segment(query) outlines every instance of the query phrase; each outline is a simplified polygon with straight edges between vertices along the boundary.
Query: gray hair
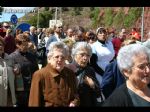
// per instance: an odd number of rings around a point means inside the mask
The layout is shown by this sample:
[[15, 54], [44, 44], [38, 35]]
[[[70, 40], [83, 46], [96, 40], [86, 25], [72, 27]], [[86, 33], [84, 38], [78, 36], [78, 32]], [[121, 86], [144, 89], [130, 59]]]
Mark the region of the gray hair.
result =
[[69, 53], [69, 49], [67, 45], [66, 46], [63, 42], [59, 41], [61, 42], [56, 41], [58, 42], [53, 42], [49, 45], [48, 49], [49, 51], [47, 55], [48, 57], [53, 55], [54, 50], [58, 49], [62, 49], [64, 53], [65, 57], [68, 57]]
[[122, 73], [123, 70], [127, 70], [131, 71], [131, 69], [133, 66], [134, 65], [133, 58], [137, 56], [141, 53], [143, 53], [147, 55], [149, 59], [150, 62], [150, 57], [149, 50], [148, 48], [140, 44], [129, 44], [131, 45], [127, 45], [121, 48], [118, 53], [117, 59], [117, 63], [119, 68]]
[[92, 50], [90, 45], [86, 42], [78, 42], [73, 46], [72, 51], [72, 57], [74, 60], [75, 55], [80, 51], [83, 49], [86, 49], [88, 52], [91, 58], [92, 54]]
[[32, 30], [37, 28], [34, 26], [29, 26], [31, 27], [28, 29]]

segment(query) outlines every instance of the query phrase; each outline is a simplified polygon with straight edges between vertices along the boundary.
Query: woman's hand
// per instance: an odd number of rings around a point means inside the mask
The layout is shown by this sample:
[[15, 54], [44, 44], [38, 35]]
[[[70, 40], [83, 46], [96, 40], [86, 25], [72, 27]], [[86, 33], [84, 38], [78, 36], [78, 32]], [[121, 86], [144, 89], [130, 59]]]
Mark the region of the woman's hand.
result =
[[85, 77], [85, 81], [91, 88], [95, 88], [95, 85], [93, 80], [91, 80], [93, 79], [87, 76]]
[[69, 106], [70, 107], [75, 107], [75, 104], [74, 103], [70, 103]]
[[20, 71], [19, 68], [16, 64], [13, 69], [14, 74], [17, 75], [21, 72]]

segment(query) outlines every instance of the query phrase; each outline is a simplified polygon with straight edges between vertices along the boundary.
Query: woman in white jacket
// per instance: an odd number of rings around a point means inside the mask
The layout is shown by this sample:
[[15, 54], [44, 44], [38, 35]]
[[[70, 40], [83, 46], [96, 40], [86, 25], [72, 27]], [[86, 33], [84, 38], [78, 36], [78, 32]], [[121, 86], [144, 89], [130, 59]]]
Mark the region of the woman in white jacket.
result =
[[115, 54], [112, 42], [108, 38], [107, 32], [105, 28], [101, 27], [99, 27], [96, 32], [97, 40], [96, 42], [91, 45], [92, 49], [92, 54], [93, 52], [90, 62], [92, 66], [95, 70], [96, 72], [96, 76], [99, 82], [100, 83], [101, 83], [103, 74], [107, 65], [113, 60]]

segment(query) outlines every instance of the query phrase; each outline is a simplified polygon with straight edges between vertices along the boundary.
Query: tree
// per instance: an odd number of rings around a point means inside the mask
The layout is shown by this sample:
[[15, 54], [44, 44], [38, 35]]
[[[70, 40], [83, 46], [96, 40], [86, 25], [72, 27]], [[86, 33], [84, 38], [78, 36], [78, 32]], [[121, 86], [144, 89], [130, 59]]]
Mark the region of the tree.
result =
[[45, 7], [45, 11], [49, 11], [49, 7]]
[[[39, 14], [39, 27], [45, 28], [43, 27], [49, 27], [49, 20], [52, 19], [52, 15], [51, 12], [47, 11], [41, 11]], [[37, 14], [33, 15], [35, 16], [32, 16], [28, 22], [30, 24], [34, 26], [37, 26]]]
[[108, 27], [112, 25], [113, 21], [113, 13], [112, 8], [106, 8], [105, 10], [104, 19], [103, 19], [106, 27]]
[[123, 23], [125, 16], [123, 12], [123, 8], [120, 8], [119, 10], [113, 18], [113, 26], [117, 26], [115, 27], [120, 28], [123, 26]]
[[28, 22], [29, 24], [33, 26], [37, 26], [37, 14], [36, 14], [31, 17], [30, 18]]
[[128, 28], [129, 27], [135, 24], [133, 23], [141, 16], [142, 12], [142, 8], [140, 7], [131, 7], [129, 10], [128, 16], [125, 16], [124, 21], [124, 26]]
[[80, 7], [74, 7], [73, 10], [73, 14], [74, 16], [81, 15], [81, 12], [80, 11], [84, 10]]
[[53, 19], [52, 18], [52, 14], [48, 11], [45, 11], [40, 14], [39, 25], [41, 27], [49, 27], [49, 20]]
[[99, 13], [100, 13], [100, 9], [97, 7], [95, 7], [90, 16], [91, 16], [92, 20], [93, 24], [92, 22], [93, 26], [93, 27], [97, 27], [98, 24], [100, 20]]

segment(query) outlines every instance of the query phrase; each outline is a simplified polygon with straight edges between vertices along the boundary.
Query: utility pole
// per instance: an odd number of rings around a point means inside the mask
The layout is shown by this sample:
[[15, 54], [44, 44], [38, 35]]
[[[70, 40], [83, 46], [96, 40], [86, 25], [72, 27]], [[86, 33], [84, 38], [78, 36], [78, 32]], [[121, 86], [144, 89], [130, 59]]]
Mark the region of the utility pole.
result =
[[142, 7], [142, 18], [141, 31], [141, 43], [143, 41], [144, 35], [144, 7]]
[[39, 28], [39, 8], [38, 6], [38, 10], [37, 21], [37, 28]]
[[55, 15], [55, 19], [57, 25], [57, 10], [58, 8], [56, 6]]
[[60, 20], [62, 20], [62, 7], [60, 7]]

